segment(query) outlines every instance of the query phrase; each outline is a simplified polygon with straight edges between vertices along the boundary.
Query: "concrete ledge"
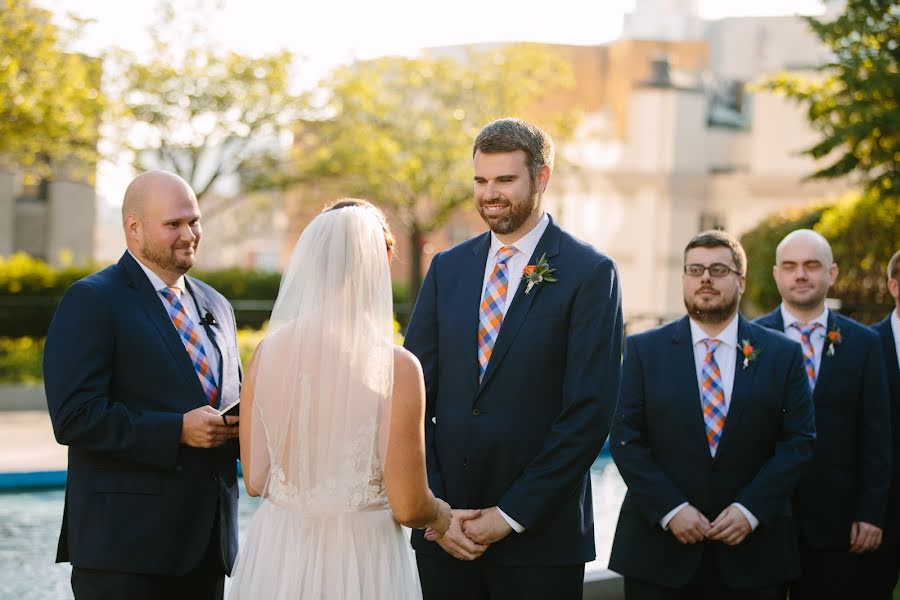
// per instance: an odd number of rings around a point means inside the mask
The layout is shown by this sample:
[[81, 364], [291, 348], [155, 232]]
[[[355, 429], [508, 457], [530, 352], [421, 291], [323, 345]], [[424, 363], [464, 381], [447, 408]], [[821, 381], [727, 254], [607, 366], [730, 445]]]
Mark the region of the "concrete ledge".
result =
[[0, 384], [0, 411], [47, 410], [47, 406], [44, 388], [42, 384]]
[[594, 571], [589, 571], [585, 573], [584, 584], [584, 593], [583, 600], [624, 600], [624, 582], [622, 576], [608, 569]]

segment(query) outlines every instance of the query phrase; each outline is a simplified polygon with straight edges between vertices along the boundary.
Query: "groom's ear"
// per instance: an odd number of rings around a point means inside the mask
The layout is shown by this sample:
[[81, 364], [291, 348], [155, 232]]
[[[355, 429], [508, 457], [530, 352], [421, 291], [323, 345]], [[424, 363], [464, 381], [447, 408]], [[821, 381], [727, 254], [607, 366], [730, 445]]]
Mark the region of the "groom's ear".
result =
[[541, 168], [538, 173], [537, 180], [538, 188], [542, 194], [544, 192], [549, 181], [551, 174], [551, 167], [545, 164]]

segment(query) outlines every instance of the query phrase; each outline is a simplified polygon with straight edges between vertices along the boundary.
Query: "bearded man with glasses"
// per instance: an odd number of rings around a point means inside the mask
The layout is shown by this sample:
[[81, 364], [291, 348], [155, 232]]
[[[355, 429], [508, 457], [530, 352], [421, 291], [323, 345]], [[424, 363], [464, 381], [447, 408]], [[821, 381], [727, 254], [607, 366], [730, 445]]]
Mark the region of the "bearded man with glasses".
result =
[[618, 406], [610, 434], [610, 449], [628, 490], [621, 509], [609, 567], [624, 575], [627, 600], [700, 599], [784, 600], [788, 584], [799, 575], [800, 568], [790, 500], [802, 466], [811, 459], [815, 437], [812, 404], [799, 348], [784, 337], [745, 320], [737, 310], [745, 286], [746, 256], [738, 241], [724, 231], [706, 231], [691, 239], [684, 252], [683, 292], [687, 315], [678, 321], [627, 338]]

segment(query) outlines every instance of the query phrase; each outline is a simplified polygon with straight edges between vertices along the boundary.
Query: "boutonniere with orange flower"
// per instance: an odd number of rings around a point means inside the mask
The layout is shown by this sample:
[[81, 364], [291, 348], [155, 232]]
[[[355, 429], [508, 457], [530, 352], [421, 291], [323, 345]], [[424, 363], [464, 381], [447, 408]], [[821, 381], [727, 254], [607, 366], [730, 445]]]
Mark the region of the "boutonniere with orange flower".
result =
[[825, 341], [827, 345], [825, 354], [828, 356], [834, 356], [836, 347], [840, 345], [842, 341], [842, 335], [839, 328], [836, 326], [827, 332]]
[[742, 368], [746, 369], [752, 361], [756, 360], [761, 350], [757, 349], [750, 341], [745, 339], [741, 341], [740, 350], [743, 356], [743, 363]]
[[555, 282], [558, 280], [551, 274], [556, 270], [550, 268], [546, 260], [546, 256], [544, 253], [536, 264], [528, 265], [523, 269], [522, 280], [527, 284], [524, 292], [527, 296], [535, 286], [543, 282]]

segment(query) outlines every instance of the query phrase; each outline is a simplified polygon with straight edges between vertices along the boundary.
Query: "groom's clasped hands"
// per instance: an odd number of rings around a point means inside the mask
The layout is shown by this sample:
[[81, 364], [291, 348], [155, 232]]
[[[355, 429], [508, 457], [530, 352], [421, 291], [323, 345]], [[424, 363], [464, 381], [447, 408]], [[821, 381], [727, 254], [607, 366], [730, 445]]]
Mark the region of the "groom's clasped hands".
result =
[[456, 559], [469, 561], [474, 560], [483, 554], [490, 545], [501, 540], [513, 531], [511, 527], [500, 513], [496, 506], [484, 509], [453, 509], [449, 527], [443, 537], [430, 527], [425, 532], [425, 540], [436, 542], [448, 553]]

